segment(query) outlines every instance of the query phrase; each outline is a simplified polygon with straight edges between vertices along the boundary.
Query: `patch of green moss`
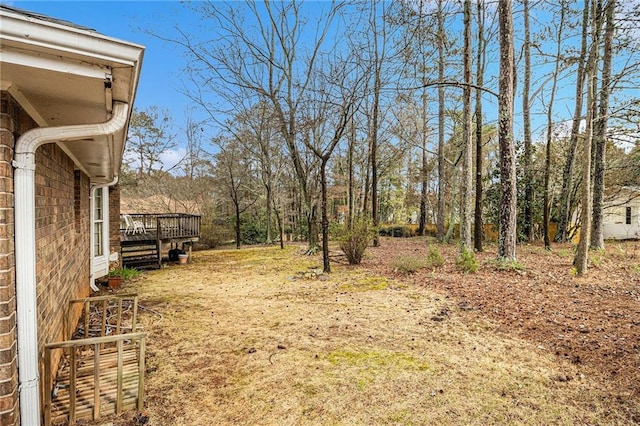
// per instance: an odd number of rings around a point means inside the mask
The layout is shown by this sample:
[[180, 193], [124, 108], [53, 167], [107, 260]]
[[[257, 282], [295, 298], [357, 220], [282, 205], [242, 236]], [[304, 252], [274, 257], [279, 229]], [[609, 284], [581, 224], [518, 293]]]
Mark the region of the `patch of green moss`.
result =
[[334, 365], [344, 365], [356, 367], [365, 367], [368, 369], [393, 368], [403, 370], [407, 370], [424, 371], [429, 369], [427, 364], [408, 354], [396, 352], [390, 352], [368, 351], [354, 352], [343, 350], [336, 350], [326, 355], [327, 360]]
[[389, 280], [386, 277], [370, 276], [368, 277], [356, 278], [352, 281], [347, 282], [342, 284], [339, 288], [340, 291], [367, 291], [384, 290], [388, 288], [390, 284]]

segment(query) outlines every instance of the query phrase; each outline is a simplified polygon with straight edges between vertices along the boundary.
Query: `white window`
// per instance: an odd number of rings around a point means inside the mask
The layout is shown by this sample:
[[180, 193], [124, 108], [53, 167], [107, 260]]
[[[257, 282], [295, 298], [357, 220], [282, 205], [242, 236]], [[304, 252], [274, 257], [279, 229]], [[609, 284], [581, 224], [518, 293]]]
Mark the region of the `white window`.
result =
[[96, 257], [104, 255], [104, 238], [103, 234], [104, 228], [104, 217], [103, 194], [102, 188], [100, 188], [95, 191], [94, 197], [94, 225], [93, 229], [94, 237], [94, 256]]
[[92, 190], [91, 207], [91, 217], [92, 229], [91, 233], [92, 277], [95, 279], [107, 274], [109, 266], [109, 249], [108, 245], [109, 241], [109, 201], [108, 188], [97, 188]]

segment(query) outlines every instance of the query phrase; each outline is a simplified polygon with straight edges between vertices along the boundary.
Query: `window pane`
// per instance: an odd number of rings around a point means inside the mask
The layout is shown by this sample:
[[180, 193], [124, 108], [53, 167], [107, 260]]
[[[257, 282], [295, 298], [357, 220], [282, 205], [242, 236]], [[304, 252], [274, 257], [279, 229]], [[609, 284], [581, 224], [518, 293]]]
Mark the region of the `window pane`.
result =
[[94, 222], [94, 252], [95, 256], [99, 256], [103, 255], [103, 243], [102, 239], [103, 229], [103, 222]]

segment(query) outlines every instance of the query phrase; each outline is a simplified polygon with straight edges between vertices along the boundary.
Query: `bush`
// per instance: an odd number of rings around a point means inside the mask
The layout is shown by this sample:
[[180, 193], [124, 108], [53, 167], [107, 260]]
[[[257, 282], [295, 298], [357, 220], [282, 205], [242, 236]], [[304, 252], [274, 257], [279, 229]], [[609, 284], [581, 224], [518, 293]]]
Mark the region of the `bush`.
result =
[[416, 232], [415, 225], [380, 225], [378, 232], [380, 236], [384, 236], [399, 237], [407, 238], [416, 236]]
[[109, 271], [107, 277], [120, 277], [125, 281], [139, 277], [141, 274], [141, 272], [135, 269], [131, 268], [116, 268]]
[[392, 262], [392, 267], [397, 271], [401, 273], [407, 274], [411, 274], [428, 267], [427, 261], [426, 259], [413, 256], [399, 256], [394, 258]]
[[439, 267], [444, 264], [444, 259], [438, 248], [435, 246], [431, 246], [427, 255], [427, 267], [432, 268]]
[[337, 230], [335, 232], [339, 234], [338, 238], [340, 245], [340, 247], [345, 254], [350, 265], [351, 264], [360, 264], [364, 255], [366, 249], [374, 236], [375, 232], [369, 221], [365, 220], [356, 220], [350, 230], [347, 226], [343, 226], [341, 231]]
[[474, 253], [472, 250], [468, 250], [464, 246], [462, 250], [456, 261], [456, 266], [464, 272], [467, 273], [473, 273], [477, 272], [479, 265]]

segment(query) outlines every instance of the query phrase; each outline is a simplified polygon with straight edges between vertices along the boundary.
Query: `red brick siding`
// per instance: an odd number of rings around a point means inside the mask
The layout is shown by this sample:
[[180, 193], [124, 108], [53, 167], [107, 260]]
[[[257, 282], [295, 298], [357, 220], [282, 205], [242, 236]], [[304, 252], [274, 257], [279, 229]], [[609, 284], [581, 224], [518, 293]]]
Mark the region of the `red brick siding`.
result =
[[21, 127], [33, 124], [25, 118], [26, 123], [20, 120], [20, 110], [18, 104], [5, 92], [1, 92], [0, 97], [0, 425], [17, 425], [19, 421], [17, 354], [15, 298], [14, 218], [13, 170], [12, 163], [16, 134]]
[[[66, 339], [64, 332], [67, 326], [64, 321], [69, 299], [89, 296], [89, 290], [90, 260], [88, 254], [90, 250], [89, 178], [81, 173], [78, 186], [74, 179], [74, 163], [56, 144], [48, 144], [39, 148], [36, 153], [36, 273], [38, 278], [37, 291], [39, 328], [38, 333], [40, 347], [46, 343]], [[80, 209], [76, 211], [76, 191], [79, 196]], [[76, 222], [79, 222], [79, 228], [81, 232], [77, 232]]]
[[[36, 259], [38, 318], [38, 342], [40, 349], [44, 343], [62, 340], [66, 329], [65, 318], [68, 302], [71, 298], [86, 297], [89, 293], [90, 253], [90, 185], [88, 177], [84, 173], [76, 171], [73, 161], [55, 144], [46, 144], [36, 151], [36, 185], [35, 189], [36, 219]], [[15, 283], [13, 169], [11, 165], [14, 145], [19, 136], [36, 125], [7, 92], [1, 92], [2, 107], [0, 114], [0, 320], [0, 425], [19, 425], [15, 317]]]

